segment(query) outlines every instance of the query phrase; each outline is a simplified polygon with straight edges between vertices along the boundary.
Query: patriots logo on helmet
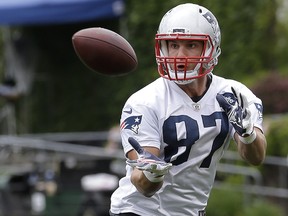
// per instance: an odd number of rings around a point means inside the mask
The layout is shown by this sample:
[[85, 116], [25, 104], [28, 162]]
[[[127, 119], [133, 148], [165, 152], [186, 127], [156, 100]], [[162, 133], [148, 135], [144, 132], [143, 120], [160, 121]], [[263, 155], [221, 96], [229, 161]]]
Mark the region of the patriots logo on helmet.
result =
[[217, 23], [216, 19], [212, 13], [208, 11], [204, 14], [203, 13], [203, 17], [210, 23], [212, 28], [213, 28], [214, 34], [216, 31], [217, 27]]
[[127, 118], [122, 122], [120, 126], [122, 131], [122, 129], [128, 129], [132, 131], [136, 134], [138, 134], [139, 129], [139, 125], [141, 124], [142, 119], [142, 115], [138, 116], [131, 116]]
[[209, 11], [206, 12], [206, 13], [202, 15], [210, 24], [213, 30], [215, 38], [214, 39], [212, 38], [216, 43], [220, 43], [220, 37], [221, 37], [218, 25], [218, 23], [214, 15]]

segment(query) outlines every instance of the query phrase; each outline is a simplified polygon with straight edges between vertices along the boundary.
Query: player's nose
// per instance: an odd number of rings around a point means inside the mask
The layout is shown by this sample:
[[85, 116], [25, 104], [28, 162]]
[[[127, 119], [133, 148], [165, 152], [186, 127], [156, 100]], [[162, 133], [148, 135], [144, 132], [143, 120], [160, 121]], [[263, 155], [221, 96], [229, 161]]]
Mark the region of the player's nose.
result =
[[188, 56], [187, 50], [182, 46], [180, 46], [178, 50], [177, 54], [176, 58], [177, 57], [175, 64], [175, 68], [180, 71], [185, 70], [186, 64], [186, 58], [184, 58]]
[[188, 52], [186, 48], [185, 47], [185, 46], [180, 45], [177, 53], [177, 57], [181, 57], [179, 58], [184, 57], [188, 56]]

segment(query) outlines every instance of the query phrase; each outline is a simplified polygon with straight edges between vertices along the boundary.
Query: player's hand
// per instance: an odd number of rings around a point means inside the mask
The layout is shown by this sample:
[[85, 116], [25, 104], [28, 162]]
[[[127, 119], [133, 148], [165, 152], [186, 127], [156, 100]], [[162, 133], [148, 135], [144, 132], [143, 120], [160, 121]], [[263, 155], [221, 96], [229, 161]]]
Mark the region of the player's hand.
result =
[[229, 98], [226, 97], [221, 94], [217, 94], [216, 98], [219, 104], [227, 114], [229, 121], [233, 126], [236, 132], [241, 136], [240, 140], [246, 144], [252, 143], [255, 139], [256, 138], [256, 134], [254, 130], [254, 126], [251, 119], [251, 113], [248, 106], [249, 106], [246, 96], [237, 91], [232, 87], [231, 87], [234, 98], [229, 97]]
[[163, 180], [164, 176], [168, 172], [172, 165], [171, 163], [167, 163], [156, 156], [144, 150], [140, 145], [134, 138], [130, 137], [129, 136], [128, 140], [131, 145], [136, 151], [138, 155], [138, 159], [134, 160], [126, 159], [126, 163], [132, 167], [136, 167], [137, 169], [142, 170], [145, 176], [152, 182], [158, 182]]
[[135, 167], [140, 170], [145, 171], [146, 171], [157, 174], [158, 175], [165, 175], [168, 171], [172, 165], [171, 163], [167, 163], [163, 161], [159, 161], [143, 158], [142, 159], [141, 157], [136, 160], [131, 160], [127, 159], [126, 162], [126, 163], [132, 167]]

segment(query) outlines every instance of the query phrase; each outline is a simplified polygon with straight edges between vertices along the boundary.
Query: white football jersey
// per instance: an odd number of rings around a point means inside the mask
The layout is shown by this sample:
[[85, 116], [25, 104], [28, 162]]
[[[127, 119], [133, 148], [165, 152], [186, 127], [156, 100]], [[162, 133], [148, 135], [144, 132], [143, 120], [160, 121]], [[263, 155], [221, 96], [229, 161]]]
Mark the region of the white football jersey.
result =
[[163, 186], [156, 194], [149, 198], [139, 193], [130, 180], [132, 168], [126, 165], [127, 174], [120, 180], [119, 187], [113, 194], [111, 198], [111, 212], [116, 213], [120, 213], [131, 212], [143, 216], [153, 216], [198, 215], [198, 211], [205, 209], [207, 202], [215, 177], [217, 161], [219, 161], [233, 136], [234, 130], [225, 113], [219, 105], [216, 99], [217, 93], [231, 93], [231, 86], [237, 89], [248, 98], [254, 125], [262, 130], [262, 102], [249, 89], [239, 82], [222, 78], [212, 74], [212, 81], [209, 88], [203, 97], [197, 102], [193, 102], [191, 98], [176, 84], [172, 81], [161, 78], [159, 78], [134, 94], [128, 99], [122, 111], [121, 122], [120, 121], [122, 142], [125, 154], [133, 148], [128, 142], [128, 137], [133, 137], [139, 142], [141, 146], [152, 146], [160, 149], [161, 155], [159, 157], [167, 162], [171, 162], [173, 166], [165, 176]]

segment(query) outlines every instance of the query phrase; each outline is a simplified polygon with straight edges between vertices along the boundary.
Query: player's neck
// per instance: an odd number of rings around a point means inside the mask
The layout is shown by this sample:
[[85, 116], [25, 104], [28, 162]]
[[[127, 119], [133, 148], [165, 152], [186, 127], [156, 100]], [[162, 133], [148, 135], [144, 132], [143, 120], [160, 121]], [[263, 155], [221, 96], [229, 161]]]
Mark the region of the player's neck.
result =
[[186, 85], [179, 85], [179, 86], [192, 100], [196, 102], [201, 99], [201, 97], [205, 94], [208, 89], [210, 85], [211, 81], [212, 78], [208, 75], [205, 76], [200, 78], [199, 78], [193, 81], [193, 82]]

